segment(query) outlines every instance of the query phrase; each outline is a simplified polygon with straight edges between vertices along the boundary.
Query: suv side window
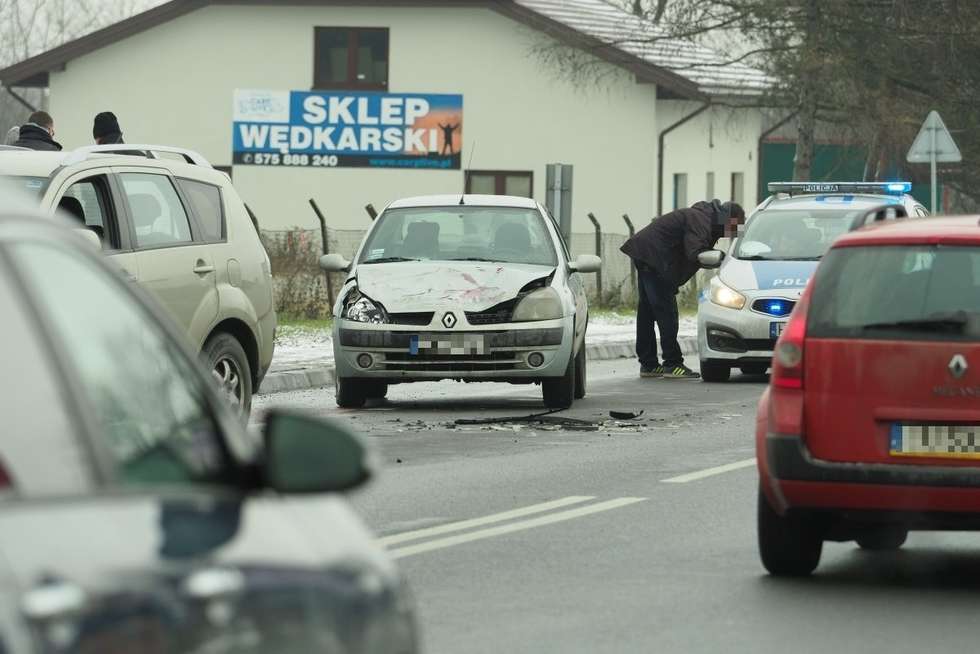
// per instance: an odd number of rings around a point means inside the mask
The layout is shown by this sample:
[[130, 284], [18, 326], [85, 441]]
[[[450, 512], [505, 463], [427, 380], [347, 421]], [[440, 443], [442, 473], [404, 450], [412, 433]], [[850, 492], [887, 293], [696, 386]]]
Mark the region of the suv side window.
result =
[[193, 242], [189, 219], [177, 192], [168, 176], [159, 174], [135, 173], [121, 173], [119, 176], [129, 205], [137, 248], [149, 248]]
[[220, 242], [226, 238], [225, 218], [220, 188], [211, 184], [183, 178], [178, 178], [176, 182], [187, 198], [193, 210], [204, 233], [204, 240], [208, 242]]
[[83, 215], [78, 217], [84, 220], [85, 224], [99, 235], [106, 249], [113, 250], [121, 250], [121, 243], [116, 215], [111, 201], [112, 197], [106, 176], [98, 175], [72, 184], [59, 201], [59, 207], [71, 212], [71, 208], [65, 198], [74, 198], [78, 203], [71, 203], [76, 210], [80, 209]]
[[48, 243], [31, 242], [14, 245], [10, 251], [55, 339], [61, 343], [62, 355], [77, 374], [84, 397], [100, 424], [97, 437], [114, 462], [119, 482], [126, 484], [200, 484], [225, 482], [233, 475], [222, 436], [201, 381], [188, 360], [150, 314], [124, 291], [123, 283], [77, 253]]

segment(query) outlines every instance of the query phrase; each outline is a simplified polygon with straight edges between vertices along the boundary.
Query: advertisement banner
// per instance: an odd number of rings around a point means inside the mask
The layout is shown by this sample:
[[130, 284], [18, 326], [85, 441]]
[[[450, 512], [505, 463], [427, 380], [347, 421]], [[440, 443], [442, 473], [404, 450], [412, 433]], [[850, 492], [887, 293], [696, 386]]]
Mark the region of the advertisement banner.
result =
[[235, 90], [234, 99], [233, 130], [233, 163], [237, 165], [398, 168], [460, 170], [463, 124], [462, 95], [430, 94], [399, 94], [375, 92]]

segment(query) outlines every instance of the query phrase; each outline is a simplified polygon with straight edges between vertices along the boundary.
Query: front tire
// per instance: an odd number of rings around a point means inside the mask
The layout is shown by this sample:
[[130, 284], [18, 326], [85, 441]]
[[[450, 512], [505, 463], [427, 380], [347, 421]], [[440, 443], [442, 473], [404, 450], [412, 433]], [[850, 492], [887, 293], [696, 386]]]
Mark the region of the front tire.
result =
[[220, 332], [211, 336], [205, 343], [201, 353], [202, 359], [218, 385], [220, 392], [243, 418], [247, 419], [250, 413], [253, 392], [251, 370], [248, 359], [243, 347], [235, 337], [228, 333]]
[[386, 398], [389, 388], [388, 383], [383, 381], [372, 381], [367, 384], [366, 397], [368, 399], [380, 400]]
[[823, 538], [819, 526], [804, 515], [795, 515], [791, 513], [784, 516], [777, 515], [760, 487], [758, 494], [757, 520], [758, 542], [761, 560], [767, 571], [773, 576], [806, 576], [811, 574], [818, 566], [822, 551]]
[[335, 384], [335, 397], [337, 405], [341, 408], [362, 408], [366, 401], [368, 394], [368, 389], [363, 380], [337, 377]]
[[700, 372], [702, 380], [706, 382], [719, 383], [726, 382], [730, 379], [731, 369], [730, 365], [722, 361], [710, 360], [700, 360]]
[[576, 369], [576, 357], [570, 356], [564, 375], [558, 378], [547, 378], [542, 381], [542, 392], [544, 404], [551, 409], [567, 409], [572, 405], [575, 397], [576, 385], [575, 373]]
[[574, 399], [582, 399], [586, 396], [587, 386], [587, 360], [585, 343], [584, 342], [578, 354], [575, 358], [575, 388]]

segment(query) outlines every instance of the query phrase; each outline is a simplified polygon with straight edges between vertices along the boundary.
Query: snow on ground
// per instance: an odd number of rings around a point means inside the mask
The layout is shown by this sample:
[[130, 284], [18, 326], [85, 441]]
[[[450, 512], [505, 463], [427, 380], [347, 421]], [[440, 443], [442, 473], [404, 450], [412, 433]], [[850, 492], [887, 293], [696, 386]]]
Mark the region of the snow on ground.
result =
[[[275, 355], [272, 366], [273, 372], [315, 366], [327, 365], [333, 361], [332, 339], [329, 330], [283, 325], [277, 331]], [[600, 314], [590, 319], [586, 341], [591, 344], [601, 344], [617, 342], [632, 342], [635, 337], [635, 316], [628, 314]], [[692, 336], [697, 334], [697, 316], [683, 316], [680, 320], [679, 336]]]

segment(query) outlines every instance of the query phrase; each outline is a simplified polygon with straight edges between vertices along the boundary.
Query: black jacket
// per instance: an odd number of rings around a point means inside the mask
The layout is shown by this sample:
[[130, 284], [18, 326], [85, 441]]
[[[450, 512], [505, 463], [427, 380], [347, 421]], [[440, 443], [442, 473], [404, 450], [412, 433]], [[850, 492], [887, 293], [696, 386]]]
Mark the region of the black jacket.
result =
[[689, 208], [678, 209], [662, 216], [627, 240], [620, 250], [637, 263], [638, 268], [646, 268], [655, 272], [666, 282], [679, 287], [691, 279], [700, 267], [697, 257], [701, 252], [712, 249], [723, 233], [726, 213], [721, 204], [716, 201], [712, 203], [700, 202]]
[[20, 127], [19, 137], [14, 146], [27, 148], [40, 151], [62, 151], [62, 146], [54, 140], [45, 129], [32, 123], [27, 123]]

